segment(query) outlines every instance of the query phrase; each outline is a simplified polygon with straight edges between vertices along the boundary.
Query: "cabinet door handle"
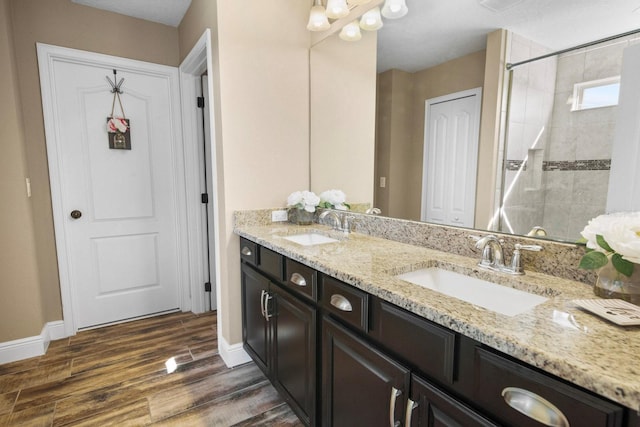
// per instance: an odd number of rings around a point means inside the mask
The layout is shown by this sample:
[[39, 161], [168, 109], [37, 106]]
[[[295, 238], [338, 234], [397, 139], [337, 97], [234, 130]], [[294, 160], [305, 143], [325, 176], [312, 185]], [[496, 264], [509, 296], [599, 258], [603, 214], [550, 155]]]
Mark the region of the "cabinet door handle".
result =
[[566, 417], [557, 407], [547, 400], [540, 396], [532, 392], [525, 389], [513, 387], [506, 387], [501, 393], [506, 403], [511, 407], [524, 415], [537, 421], [546, 426], [553, 427], [569, 427], [569, 423]]
[[393, 387], [392, 388], [390, 397], [389, 412], [389, 417], [390, 427], [395, 427], [400, 425], [400, 422], [395, 420], [395, 407], [397, 399], [402, 393], [402, 391]]
[[248, 247], [244, 246], [241, 251], [241, 254], [245, 256], [251, 256], [252, 254], [252, 252]]
[[306, 287], [307, 283], [305, 279], [301, 274], [297, 273], [293, 273], [291, 276], [290, 281], [294, 284], [301, 287]]
[[330, 303], [331, 305], [342, 311], [349, 312], [353, 311], [352, 305], [351, 304], [348, 299], [343, 296], [339, 294], [334, 294], [331, 296]]
[[261, 313], [266, 320], [265, 309], [265, 304], [264, 306], [265, 300], [265, 296], [266, 292], [265, 290], [261, 290], [260, 302], [261, 306]]
[[408, 399], [406, 407], [405, 418], [405, 425], [406, 427], [410, 427], [411, 425], [412, 414], [414, 410], [418, 407], [418, 403], [412, 400], [413, 399]]
[[269, 313], [269, 302], [272, 298], [272, 296], [266, 291], [264, 291], [264, 316], [267, 322], [269, 322], [269, 319], [274, 316], [273, 315]]

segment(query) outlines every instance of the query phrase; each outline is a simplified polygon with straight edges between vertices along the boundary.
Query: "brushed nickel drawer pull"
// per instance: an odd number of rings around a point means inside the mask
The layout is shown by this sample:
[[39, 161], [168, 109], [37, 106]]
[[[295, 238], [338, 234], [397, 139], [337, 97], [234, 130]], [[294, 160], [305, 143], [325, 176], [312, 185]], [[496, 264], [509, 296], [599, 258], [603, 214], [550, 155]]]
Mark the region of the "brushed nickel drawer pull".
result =
[[266, 319], [265, 310], [265, 304], [264, 306], [265, 298], [265, 294], [268, 293], [264, 290], [261, 290], [260, 302], [261, 304], [261, 312], [264, 318]]
[[547, 400], [540, 396], [532, 392], [525, 389], [513, 387], [506, 387], [501, 393], [506, 403], [511, 407], [524, 415], [537, 421], [546, 426], [553, 427], [570, 427], [569, 423], [566, 417], [557, 407]]
[[403, 393], [399, 390], [394, 387], [392, 387], [390, 398], [389, 411], [389, 417], [390, 427], [395, 427], [400, 425], [400, 421], [395, 421], [395, 409], [397, 398]]
[[411, 422], [413, 411], [418, 407], [418, 403], [412, 400], [413, 399], [408, 399], [406, 407], [405, 420], [405, 426], [409, 427], [411, 426]]
[[251, 256], [252, 254], [252, 252], [248, 247], [244, 246], [241, 251], [242, 255], [247, 256]]
[[339, 294], [334, 294], [331, 296], [330, 303], [331, 305], [342, 311], [349, 312], [353, 311], [352, 305], [351, 304], [348, 299], [343, 296]]
[[305, 279], [301, 274], [297, 273], [293, 273], [291, 276], [290, 281], [294, 284], [298, 286], [304, 287], [308, 284], [307, 283]]

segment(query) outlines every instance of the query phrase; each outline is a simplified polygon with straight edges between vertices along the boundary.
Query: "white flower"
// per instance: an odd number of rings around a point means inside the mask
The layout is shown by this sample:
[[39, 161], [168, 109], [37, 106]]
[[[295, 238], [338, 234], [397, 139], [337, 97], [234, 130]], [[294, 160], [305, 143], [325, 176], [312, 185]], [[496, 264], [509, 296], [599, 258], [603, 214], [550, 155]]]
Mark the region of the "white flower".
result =
[[294, 207], [298, 209], [303, 209], [309, 212], [315, 212], [316, 208], [320, 202], [320, 198], [314, 193], [306, 190], [301, 192], [299, 191], [290, 194], [287, 199], [287, 207]]
[[331, 189], [323, 192], [320, 196], [321, 203], [324, 207], [331, 208], [339, 210], [348, 210], [349, 208], [346, 204], [346, 196], [344, 192], [340, 190]]
[[611, 221], [607, 228], [604, 230], [602, 235], [605, 240], [614, 251], [620, 254], [622, 258], [633, 263], [640, 264], [640, 211], [634, 213], [617, 216], [613, 216]]

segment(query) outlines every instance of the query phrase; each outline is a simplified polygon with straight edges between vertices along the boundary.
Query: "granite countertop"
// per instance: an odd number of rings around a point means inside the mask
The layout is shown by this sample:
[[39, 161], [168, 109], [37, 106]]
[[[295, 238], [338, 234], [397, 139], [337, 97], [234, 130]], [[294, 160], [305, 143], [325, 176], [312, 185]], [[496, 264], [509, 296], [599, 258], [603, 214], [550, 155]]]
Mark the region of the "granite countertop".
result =
[[[577, 307], [571, 300], [595, 298], [590, 287], [581, 283], [533, 272], [520, 277], [477, 269], [476, 259], [355, 233], [345, 235], [316, 224], [304, 227], [287, 223], [274, 224], [269, 226], [243, 226], [235, 228], [235, 233], [248, 239], [361, 289], [545, 371], [635, 410], [640, 410], [640, 367], [637, 363], [640, 350], [640, 327], [621, 327], [593, 315]], [[398, 279], [394, 275], [430, 266], [436, 266], [545, 296], [549, 300], [522, 314], [509, 317]], [[338, 238], [341, 242], [309, 246], [303, 246], [286, 240], [283, 236], [314, 231]]]

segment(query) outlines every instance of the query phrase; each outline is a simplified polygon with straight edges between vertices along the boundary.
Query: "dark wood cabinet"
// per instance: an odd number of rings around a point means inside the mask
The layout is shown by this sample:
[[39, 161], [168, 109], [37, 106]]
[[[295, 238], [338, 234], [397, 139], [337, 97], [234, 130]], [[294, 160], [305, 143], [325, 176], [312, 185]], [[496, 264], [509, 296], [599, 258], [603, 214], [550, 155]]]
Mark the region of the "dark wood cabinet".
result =
[[316, 362], [317, 340], [317, 308], [304, 302], [281, 287], [274, 278], [283, 275], [283, 260], [274, 256], [275, 252], [258, 248], [258, 264], [266, 265], [268, 276], [245, 261], [241, 266], [243, 341], [243, 347], [271, 381], [301, 420], [307, 425], [315, 425], [316, 415], [317, 366]]
[[272, 328], [272, 376], [275, 386], [284, 396], [302, 421], [307, 425], [315, 425], [316, 409], [316, 351], [317, 347], [316, 338], [316, 319], [317, 309], [305, 303], [277, 286], [272, 286], [271, 293], [274, 299], [273, 312], [270, 320]]
[[268, 279], [250, 266], [242, 263], [241, 268], [242, 298], [243, 344], [245, 349], [260, 368], [268, 377], [270, 374], [269, 351], [270, 333], [269, 326], [264, 313], [264, 309], [265, 299], [268, 298], [269, 285], [270, 283]]
[[365, 341], [359, 338], [334, 321], [325, 316], [322, 320], [322, 425], [338, 427], [368, 426], [369, 427], [394, 425], [396, 421], [402, 424], [403, 412], [409, 388], [410, 375], [409, 370], [377, 350]]
[[499, 426], [467, 406], [418, 376], [412, 374], [410, 398], [407, 402], [405, 425], [409, 427], [493, 427]]
[[339, 426], [466, 426], [530, 426], [553, 425], [577, 427], [640, 427], [640, 417], [637, 413], [507, 356], [480, 343], [343, 282], [246, 239], [241, 239], [241, 260], [243, 343], [245, 349], [274, 385], [305, 425]]

